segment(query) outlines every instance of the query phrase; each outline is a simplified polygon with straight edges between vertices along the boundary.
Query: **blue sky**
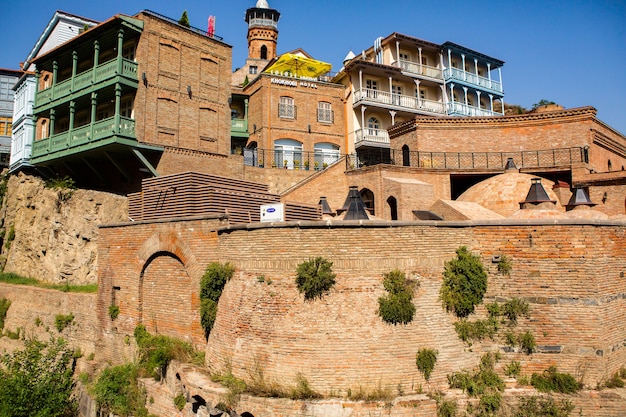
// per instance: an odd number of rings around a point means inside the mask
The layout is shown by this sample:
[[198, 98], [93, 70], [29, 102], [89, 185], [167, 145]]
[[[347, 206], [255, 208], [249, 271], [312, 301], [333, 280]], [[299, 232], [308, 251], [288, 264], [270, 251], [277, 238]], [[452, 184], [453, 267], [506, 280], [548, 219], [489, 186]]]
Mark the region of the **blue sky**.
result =
[[[306, 2], [295, 0], [268, 0], [270, 6], [280, 12], [278, 50], [280, 54], [300, 47], [317, 59], [332, 63], [334, 72], [339, 70], [343, 59], [350, 50], [356, 53], [371, 46], [375, 38], [397, 32], [438, 43], [451, 41], [505, 61], [502, 71], [506, 102], [529, 108], [541, 99], [551, 100], [566, 107], [594, 106], [597, 110], [599, 119], [626, 135], [626, 0], [571, 0], [567, 2], [488, 0], [477, 2], [451, 0], [444, 2], [359, 0], [319, 0]], [[162, 0], [143, 1], [127, 0], [86, 1], [82, 0], [25, 0], [11, 2], [0, 0], [10, 11], [0, 26], [0, 68], [18, 68], [57, 9], [98, 20], [104, 20], [117, 13], [134, 14], [145, 8], [176, 19], [187, 9], [191, 25], [205, 29], [209, 15], [216, 16], [216, 34], [233, 47], [233, 68], [244, 64], [247, 53], [245, 10], [256, 5], [256, 0], [201, 1], [195, 0], [170, 1]]]

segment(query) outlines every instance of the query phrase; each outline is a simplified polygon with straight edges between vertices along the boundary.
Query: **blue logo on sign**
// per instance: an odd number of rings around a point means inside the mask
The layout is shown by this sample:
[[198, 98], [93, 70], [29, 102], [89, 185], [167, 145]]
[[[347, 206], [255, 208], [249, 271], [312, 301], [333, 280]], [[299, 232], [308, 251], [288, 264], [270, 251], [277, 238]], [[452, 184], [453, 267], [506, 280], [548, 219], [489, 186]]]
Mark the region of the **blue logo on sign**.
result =
[[268, 208], [267, 211], [268, 213], [272, 213], [276, 211], [276, 209], [274, 208]]

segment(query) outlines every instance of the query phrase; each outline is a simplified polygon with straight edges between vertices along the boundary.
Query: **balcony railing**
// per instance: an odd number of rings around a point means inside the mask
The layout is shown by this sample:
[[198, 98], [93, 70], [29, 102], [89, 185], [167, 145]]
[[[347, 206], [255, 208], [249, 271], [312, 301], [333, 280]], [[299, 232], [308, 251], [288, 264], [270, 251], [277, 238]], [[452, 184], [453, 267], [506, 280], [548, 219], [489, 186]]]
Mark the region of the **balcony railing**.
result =
[[248, 120], [246, 119], [231, 119], [231, 133], [248, 133]]
[[501, 116], [501, 113], [486, 109], [476, 107], [457, 102], [447, 103], [448, 109], [448, 115], [455, 116]]
[[243, 151], [243, 157], [244, 165], [262, 168], [274, 168], [300, 170], [311, 170], [318, 171], [324, 169], [340, 160], [341, 156], [339, 152], [315, 152], [291, 150], [261, 149], [257, 148], [253, 149], [245, 148]]
[[439, 152], [405, 151], [394, 149], [387, 149], [360, 151], [355, 155], [348, 155], [346, 168], [359, 167], [380, 164], [447, 170], [470, 169], [504, 170], [508, 159], [512, 157], [516, 167], [526, 169], [567, 167], [578, 163], [585, 162], [585, 153], [583, 148], [578, 147], [512, 152]]
[[442, 69], [425, 65], [410, 61], [404, 60], [399, 60], [397, 63], [400, 68], [404, 71], [414, 75], [423, 76], [439, 80], [443, 80], [443, 74]]
[[131, 138], [135, 138], [135, 121], [129, 118], [121, 117], [118, 129], [116, 129], [115, 121], [115, 117], [111, 117], [97, 122], [76, 128], [72, 130], [59, 133], [52, 135], [48, 138], [34, 141], [33, 145], [32, 154], [33, 158], [44, 156], [47, 154], [59, 151], [68, 150], [85, 145], [92, 144], [97, 145], [99, 142], [117, 135]]
[[[67, 79], [48, 88], [37, 92], [35, 107], [45, 105], [51, 101], [62, 98], [68, 95], [89, 87], [93, 84], [98, 83], [112, 78], [118, 75], [120, 75], [137, 81], [137, 64], [133, 61], [123, 58], [118, 58], [106, 62], [81, 73], [72, 78]], [[121, 59], [121, 74], [118, 73], [118, 60]]]
[[360, 89], [355, 91], [354, 100], [354, 104], [362, 101], [374, 104], [379, 104], [387, 106], [391, 106], [416, 113], [429, 113], [441, 115], [445, 113], [445, 105], [441, 102], [424, 99], [417, 97], [392, 93], [371, 89]]
[[355, 131], [355, 146], [357, 147], [365, 145], [371, 145], [385, 147], [389, 148], [390, 142], [389, 135], [387, 130], [383, 129], [366, 128]]
[[501, 82], [493, 80], [477, 75], [473, 73], [455, 68], [446, 68], [443, 72], [445, 80], [457, 80], [465, 83], [470, 84], [494, 91], [494, 92], [503, 93], [503, 90]]

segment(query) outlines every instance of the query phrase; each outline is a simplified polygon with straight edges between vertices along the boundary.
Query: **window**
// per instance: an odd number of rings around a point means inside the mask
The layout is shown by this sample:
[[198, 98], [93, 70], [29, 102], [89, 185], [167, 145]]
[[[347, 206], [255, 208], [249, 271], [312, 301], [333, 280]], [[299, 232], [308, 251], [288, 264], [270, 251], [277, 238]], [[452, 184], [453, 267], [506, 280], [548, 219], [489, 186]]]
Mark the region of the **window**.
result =
[[41, 139], [44, 139], [48, 137], [48, 127], [47, 120], [43, 120], [41, 126]]
[[368, 120], [367, 124], [368, 128], [368, 135], [371, 136], [377, 136], [379, 131], [380, 125], [378, 119], [374, 117], [370, 117]]
[[294, 99], [291, 97], [281, 96], [279, 106], [279, 117], [283, 118], [296, 119], [296, 108], [294, 104]]
[[134, 108], [133, 107], [134, 101], [133, 97], [129, 97], [129, 98], [124, 99], [121, 101], [120, 114], [122, 117], [129, 118], [133, 118], [134, 114], [133, 113]]
[[136, 50], [136, 45], [133, 41], [132, 43], [125, 44], [122, 50], [122, 54], [123, 58], [130, 60], [135, 60]]
[[398, 105], [400, 104], [400, 97], [402, 94], [402, 86], [396, 85], [392, 85], [392, 98], [393, 104]]
[[375, 80], [368, 79], [367, 81], [366, 79], [366, 86], [367, 92], [366, 90], [367, 97], [377, 98], [377, 90], [378, 89], [377, 85], [377, 81]]
[[257, 74], [258, 68], [257, 66], [252, 66], [252, 64], [249, 68], [249, 74]]
[[333, 113], [331, 108], [331, 104], [327, 102], [319, 102], [318, 105], [317, 113], [317, 117], [319, 122], [328, 123], [333, 123]]
[[276, 140], [274, 146], [274, 163], [276, 166], [288, 169], [301, 168], [302, 164], [302, 144], [297, 141], [289, 139]]
[[399, 57], [398, 58], [400, 62], [400, 68], [407, 70], [409, 66], [409, 55], [406, 53], [399, 53]]
[[90, 115], [88, 111], [82, 111], [78, 113], [77, 114], [75, 118], [74, 127], [75, 128], [85, 125], [89, 123]]
[[267, 46], [263, 45], [261, 48], [260, 53], [260, 59], [267, 60], [268, 51]]
[[318, 143], [314, 145], [314, 169], [317, 170], [325, 169], [327, 167], [331, 164], [339, 160], [340, 156], [340, 152], [339, 147], [331, 143]]

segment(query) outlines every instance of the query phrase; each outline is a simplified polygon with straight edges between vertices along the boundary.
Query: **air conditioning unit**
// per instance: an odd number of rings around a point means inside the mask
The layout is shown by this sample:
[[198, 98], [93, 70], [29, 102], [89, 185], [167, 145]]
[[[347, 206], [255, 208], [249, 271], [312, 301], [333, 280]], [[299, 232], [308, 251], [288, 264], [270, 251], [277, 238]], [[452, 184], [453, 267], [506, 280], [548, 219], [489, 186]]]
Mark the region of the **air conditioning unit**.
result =
[[284, 203], [275, 203], [273, 204], [260, 205], [260, 222], [280, 222], [284, 221]]

